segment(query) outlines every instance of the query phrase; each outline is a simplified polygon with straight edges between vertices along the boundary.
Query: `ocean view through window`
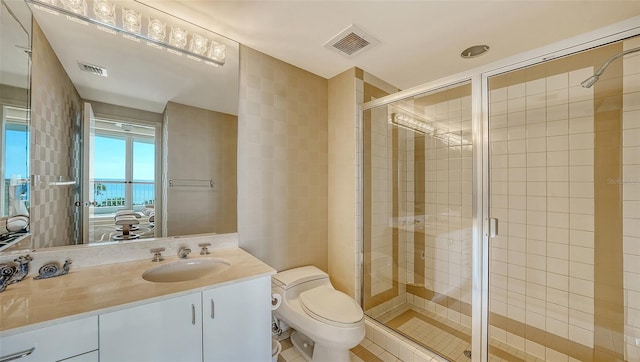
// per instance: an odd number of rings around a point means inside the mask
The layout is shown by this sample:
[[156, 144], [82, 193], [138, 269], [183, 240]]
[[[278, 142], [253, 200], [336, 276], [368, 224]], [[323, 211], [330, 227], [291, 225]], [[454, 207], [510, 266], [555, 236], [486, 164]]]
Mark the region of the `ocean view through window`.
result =
[[113, 213], [121, 209], [132, 209], [138, 212], [147, 205], [155, 205], [155, 149], [154, 128], [137, 125], [125, 124], [115, 121], [97, 120], [93, 146], [92, 158], [94, 171], [93, 180], [93, 197], [96, 204], [94, 211], [97, 216]]
[[2, 185], [2, 192], [0, 195], [0, 216], [21, 215], [28, 215], [29, 201], [29, 167], [28, 163], [29, 147], [28, 110], [23, 108], [8, 106], [2, 106], [2, 139], [0, 143], [2, 147], [2, 169], [4, 170], [1, 181]]

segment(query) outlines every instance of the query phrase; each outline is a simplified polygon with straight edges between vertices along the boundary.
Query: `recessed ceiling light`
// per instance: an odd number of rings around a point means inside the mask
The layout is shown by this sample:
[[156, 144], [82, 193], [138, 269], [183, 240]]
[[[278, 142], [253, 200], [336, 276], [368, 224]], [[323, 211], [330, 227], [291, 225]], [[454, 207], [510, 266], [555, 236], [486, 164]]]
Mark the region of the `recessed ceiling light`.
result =
[[476, 45], [470, 47], [466, 49], [461, 52], [461, 57], [466, 59], [473, 58], [477, 57], [484, 54], [489, 50], [489, 46], [485, 45]]

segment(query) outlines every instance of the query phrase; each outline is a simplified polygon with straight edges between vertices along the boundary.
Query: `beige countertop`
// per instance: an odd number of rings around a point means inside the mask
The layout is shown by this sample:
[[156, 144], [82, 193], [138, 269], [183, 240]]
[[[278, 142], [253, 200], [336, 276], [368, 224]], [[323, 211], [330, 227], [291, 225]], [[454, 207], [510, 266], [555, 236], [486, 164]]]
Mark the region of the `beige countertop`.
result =
[[228, 259], [232, 263], [228, 269], [190, 281], [167, 283], [155, 283], [144, 280], [141, 275], [149, 268], [179, 260], [176, 256], [167, 257], [161, 262], [152, 262], [150, 258], [143, 260], [78, 269], [74, 270], [73, 265], [67, 275], [48, 279], [34, 280], [31, 274], [19, 283], [8, 286], [6, 290], [0, 294], [0, 335], [8, 335], [33, 329], [68, 320], [95, 315], [133, 306], [209, 289], [216, 286], [276, 273], [274, 269], [240, 248], [213, 250], [208, 256], [190, 255], [190, 259], [209, 257]]

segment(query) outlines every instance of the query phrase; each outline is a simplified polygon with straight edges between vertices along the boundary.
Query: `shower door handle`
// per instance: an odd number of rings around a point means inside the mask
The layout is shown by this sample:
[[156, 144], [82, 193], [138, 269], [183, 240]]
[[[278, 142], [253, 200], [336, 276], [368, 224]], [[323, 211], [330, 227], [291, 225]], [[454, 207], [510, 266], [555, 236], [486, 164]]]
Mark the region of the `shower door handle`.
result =
[[498, 228], [499, 222], [497, 218], [488, 218], [488, 236], [491, 238], [498, 236]]

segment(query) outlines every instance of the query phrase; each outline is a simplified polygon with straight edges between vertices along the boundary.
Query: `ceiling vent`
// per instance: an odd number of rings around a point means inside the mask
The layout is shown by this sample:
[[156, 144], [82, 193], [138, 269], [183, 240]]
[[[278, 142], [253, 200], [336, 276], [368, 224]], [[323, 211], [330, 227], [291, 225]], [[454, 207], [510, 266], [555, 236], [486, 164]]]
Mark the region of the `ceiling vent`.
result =
[[98, 66], [80, 62], [78, 62], [79, 68], [83, 71], [96, 75], [102, 76], [103, 77], [107, 77], [107, 69], [103, 67]]
[[364, 52], [379, 43], [379, 41], [356, 26], [352, 24], [330, 40], [324, 44], [324, 47], [332, 50], [345, 56], [345, 57], [352, 58]]

